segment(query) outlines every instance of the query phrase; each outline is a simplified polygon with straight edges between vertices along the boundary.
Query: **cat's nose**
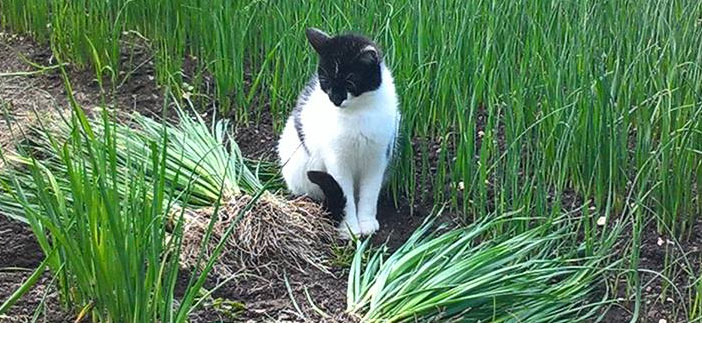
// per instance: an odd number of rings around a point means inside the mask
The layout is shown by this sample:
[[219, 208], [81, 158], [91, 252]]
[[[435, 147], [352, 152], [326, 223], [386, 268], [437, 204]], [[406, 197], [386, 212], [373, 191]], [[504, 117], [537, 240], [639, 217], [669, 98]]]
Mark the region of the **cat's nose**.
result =
[[347, 97], [345, 93], [331, 93], [329, 97], [331, 101], [335, 106], [339, 106], [345, 101]]

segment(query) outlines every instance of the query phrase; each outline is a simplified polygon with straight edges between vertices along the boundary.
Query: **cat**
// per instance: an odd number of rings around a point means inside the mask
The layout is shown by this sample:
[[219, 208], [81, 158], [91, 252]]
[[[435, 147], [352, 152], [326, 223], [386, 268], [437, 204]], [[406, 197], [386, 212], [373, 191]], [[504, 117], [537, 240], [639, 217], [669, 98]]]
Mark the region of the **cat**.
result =
[[391, 72], [383, 60], [381, 51], [375, 43], [361, 35], [347, 34], [332, 37], [319, 29], [309, 28], [306, 32], [307, 39], [319, 57], [317, 72], [309, 81], [299, 96], [295, 107], [288, 119], [279, 141], [278, 152], [282, 167], [282, 174], [287, 186], [292, 193], [325, 201], [325, 206], [335, 220], [340, 220], [340, 230], [347, 236], [370, 235], [379, 229], [377, 218], [377, 202], [389, 163], [394, 155], [400, 121], [399, 105]]

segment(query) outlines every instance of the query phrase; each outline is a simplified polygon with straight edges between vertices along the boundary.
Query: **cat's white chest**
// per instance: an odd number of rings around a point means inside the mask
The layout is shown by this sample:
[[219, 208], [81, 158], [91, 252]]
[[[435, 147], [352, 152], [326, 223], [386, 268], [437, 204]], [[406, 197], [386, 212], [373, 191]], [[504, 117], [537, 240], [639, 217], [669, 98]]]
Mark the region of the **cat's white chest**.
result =
[[331, 106], [324, 93], [320, 90], [314, 93], [303, 113], [304, 129], [310, 135], [305, 138], [310, 140], [311, 146], [318, 145], [324, 148], [331, 148], [357, 150], [368, 147], [385, 146], [394, 136], [396, 129], [394, 115], [398, 109], [374, 104], [361, 104], [349, 109], [343, 109]]

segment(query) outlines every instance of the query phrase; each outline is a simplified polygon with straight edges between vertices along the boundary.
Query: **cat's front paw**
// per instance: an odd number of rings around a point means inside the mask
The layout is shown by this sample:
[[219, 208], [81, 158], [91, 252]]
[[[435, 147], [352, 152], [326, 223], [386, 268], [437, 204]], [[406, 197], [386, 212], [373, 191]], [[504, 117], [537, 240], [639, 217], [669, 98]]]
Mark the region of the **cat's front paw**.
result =
[[368, 218], [366, 219], [362, 219], [359, 221], [360, 233], [363, 235], [370, 235], [374, 233], [379, 229], [379, 225], [378, 221], [374, 218]]
[[357, 220], [349, 221], [345, 220], [339, 225], [339, 230], [342, 236], [347, 239], [357, 238], [362, 235], [361, 230]]

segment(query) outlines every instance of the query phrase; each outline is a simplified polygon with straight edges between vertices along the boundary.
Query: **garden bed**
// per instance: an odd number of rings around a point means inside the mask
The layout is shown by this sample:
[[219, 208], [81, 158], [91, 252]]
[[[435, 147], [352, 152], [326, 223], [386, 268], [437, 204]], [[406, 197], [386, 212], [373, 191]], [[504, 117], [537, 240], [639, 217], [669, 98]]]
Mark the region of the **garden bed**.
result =
[[[305, 269], [305, 273], [293, 272], [287, 274], [290, 290], [281, 279], [250, 279], [229, 282], [214, 293], [214, 302], [191, 316], [193, 321], [345, 321], [350, 319], [344, 315], [347, 273], [342, 264], [337, 264], [327, 273], [312, 267]], [[13, 76], [0, 82], [0, 98], [19, 121], [31, 118], [34, 110], [50, 112], [68, 106], [63, 82], [57, 71], [27, 76]], [[0, 269], [12, 269], [0, 271], [0, 299], [5, 299], [24, 281], [44, 257], [29, 227], [0, 214]], [[133, 74], [125, 84], [109, 96], [115, 100], [117, 108], [124, 111], [137, 111], [147, 114], [159, 114], [163, 101], [161, 93], [153, 78], [153, 68], [147, 64]], [[429, 213], [430, 208], [417, 207], [411, 216], [407, 204], [396, 210], [391, 199], [384, 197], [380, 206], [379, 214], [382, 227], [375, 239], [388, 239], [390, 244], [400, 244]], [[20, 58], [19, 53], [36, 63], [50, 65], [50, 52], [30, 40], [5, 34], [0, 40], [5, 46], [0, 47], [0, 73], [13, 73], [33, 70]], [[40, 300], [48, 290], [47, 313], [37, 319], [48, 321], [71, 321], [71, 317], [61, 312], [56, 294], [47, 287], [51, 279], [47, 272], [31, 292], [16, 304], [3, 321], [26, 321], [30, 320]], [[268, 122], [237, 130], [236, 138], [245, 156], [254, 159], [274, 159], [276, 140], [269, 117]], [[77, 101], [87, 109], [100, 105], [98, 97], [89, 95], [99, 93], [99, 87], [89, 71], [73, 71], [69, 73]], [[339, 248], [337, 257], [351, 256], [353, 250], [345, 246]], [[314, 304], [330, 317], [324, 317], [312, 309], [307, 294]], [[209, 285], [216, 286], [218, 279], [212, 278]], [[238, 305], [242, 303], [244, 310], [235, 309]], [[296, 305], [291, 299], [291, 294], [295, 299]], [[6, 123], [1, 126], [6, 131]]]
[[[333, 264], [330, 274], [310, 266], [303, 272], [287, 272], [284, 277], [287, 281], [274, 277], [264, 278], [248, 277], [242, 280], [231, 281], [216, 291], [204, 307], [192, 314], [190, 320], [198, 322], [227, 321], [355, 321], [345, 313], [348, 266], [354, 248], [341, 244], [333, 252]], [[654, 226], [647, 226], [642, 237], [640, 268], [653, 271], [642, 273], [642, 306], [639, 321], [686, 321], [685, 315], [677, 310], [676, 301], [680, 301], [668, 287], [665, 297], [660, 296], [664, 283], [654, 272], [663, 272], [667, 257], [674, 259], [683, 253], [689, 260], [696, 273], [689, 275], [681, 271], [673, 272], [673, 283], [681, 287], [689, 285], [691, 276], [700, 272], [699, 261], [702, 244], [702, 221], [698, 220], [687, 240], [675, 245], [657, 233]], [[0, 78], [0, 102], [19, 119], [30, 119], [33, 112], [50, 112], [68, 107], [63, 81], [55, 69], [44, 73]], [[0, 302], [8, 297], [41, 262], [43, 255], [30, 230], [23, 224], [0, 215]], [[149, 51], [143, 49], [132, 53], [130, 62], [139, 65], [124, 83], [107, 95], [114, 107], [126, 111], [136, 111], [146, 114], [160, 114], [163, 101], [162, 92], [154, 80], [154, 70], [149, 58]], [[375, 244], [387, 243], [391, 249], [398, 248], [434, 208], [428, 199], [414, 203], [410, 209], [409, 199], [400, 198], [397, 206], [389, 196], [382, 196], [378, 211], [381, 230], [373, 236]], [[62, 312], [56, 293], [50, 286], [51, 278], [47, 272], [29, 293], [19, 301], [1, 321], [22, 322], [31, 320], [39, 303], [45, 305], [37, 321], [74, 321], [76, 316]], [[50, 50], [24, 38], [3, 34], [0, 38], [0, 73], [26, 72], [35, 70], [22, 61], [22, 56], [44, 66], [53, 66]], [[259, 124], [234, 129], [236, 140], [245, 156], [254, 159], [275, 160], [276, 135], [273, 130], [273, 117], [264, 111]], [[90, 71], [69, 70], [69, 75], [77, 101], [87, 109], [100, 105], [98, 85]], [[629, 321], [634, 305], [621, 288], [619, 296], [628, 299], [611, 306], [604, 316], [605, 321]], [[458, 214], [445, 213], [444, 218], [449, 221], [459, 218]], [[221, 279], [210, 278], [208, 286], [216, 286]], [[0, 131], [7, 135], [5, 122], [0, 125]], [[578, 203], [577, 197], [573, 196], [569, 201]], [[12, 146], [5, 140], [2, 146]], [[568, 203], [568, 208], [578, 207]]]

